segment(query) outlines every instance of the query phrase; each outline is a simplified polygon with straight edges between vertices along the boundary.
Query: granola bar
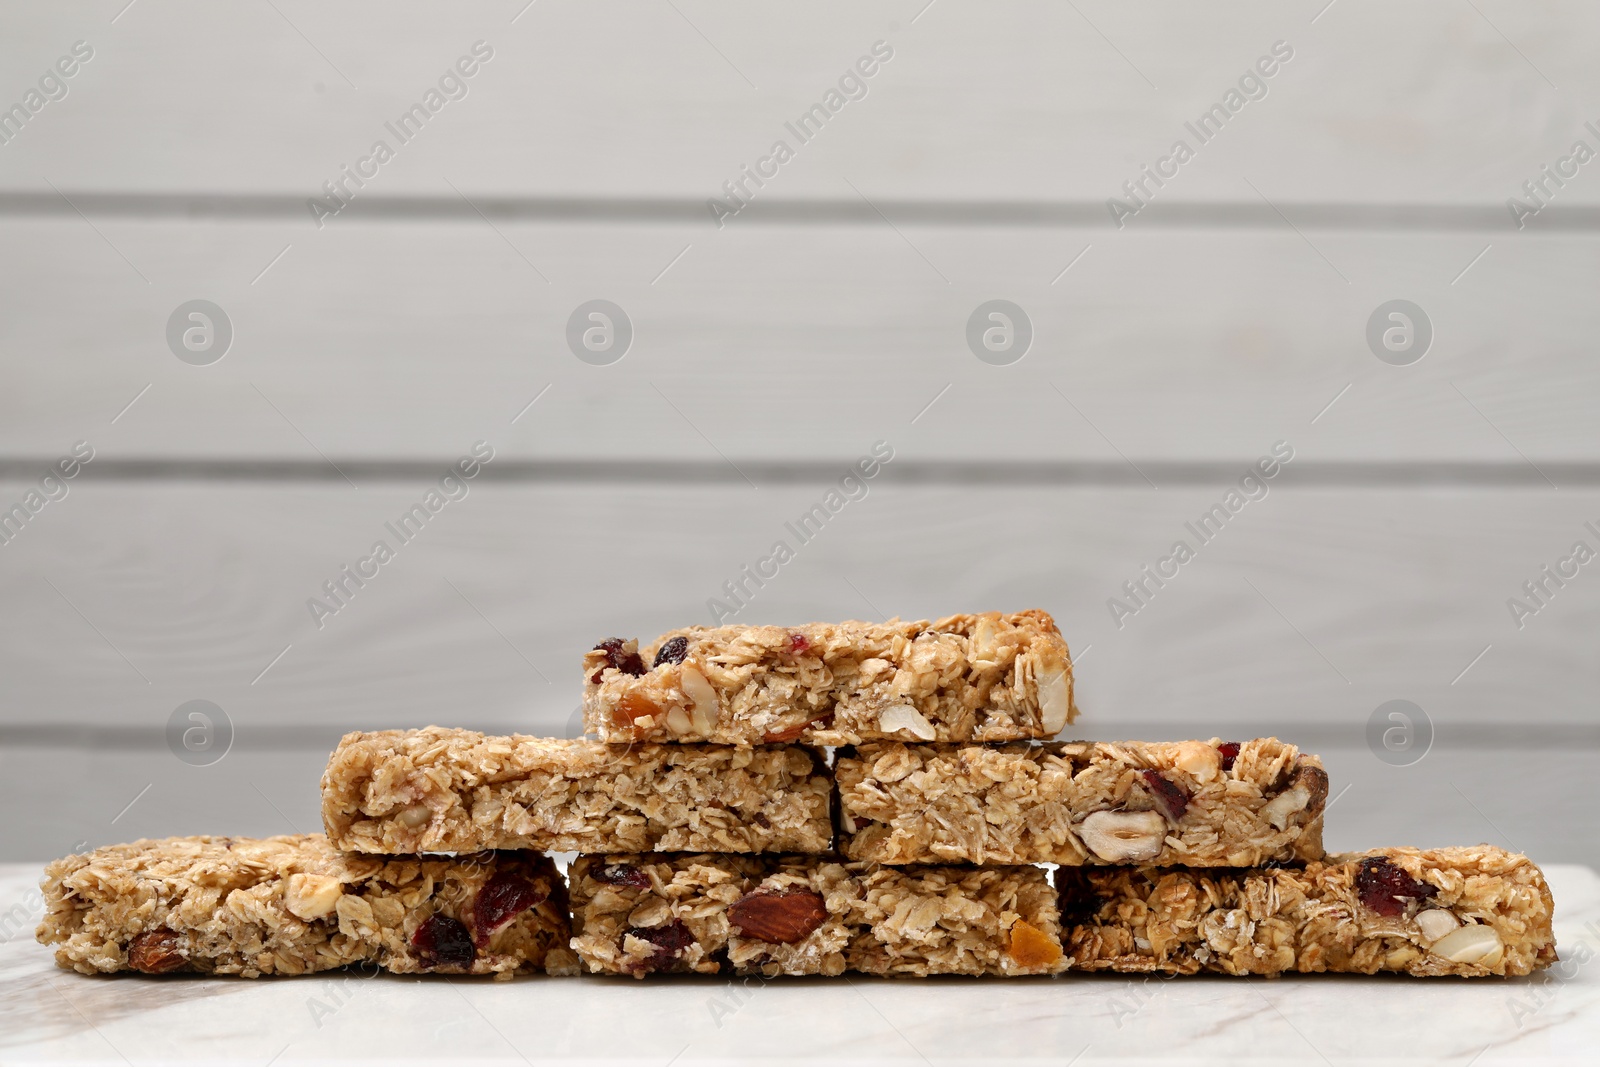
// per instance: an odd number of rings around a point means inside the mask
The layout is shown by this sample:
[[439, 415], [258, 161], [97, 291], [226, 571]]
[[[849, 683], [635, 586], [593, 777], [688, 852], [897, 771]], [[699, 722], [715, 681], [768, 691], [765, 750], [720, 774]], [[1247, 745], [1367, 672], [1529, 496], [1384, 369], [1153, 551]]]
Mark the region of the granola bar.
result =
[[574, 908], [574, 948], [588, 972], [642, 976], [655, 972], [733, 973], [747, 975], [837, 975], [847, 971], [879, 975], [1016, 975], [1056, 973], [1064, 968], [1054, 896], [1042, 868], [884, 867], [824, 858], [707, 855], [580, 856], [570, 870]]
[[645, 646], [613, 637], [584, 657], [585, 730], [607, 741], [710, 742], [743, 745], [797, 741], [832, 746], [878, 739], [993, 742], [1052, 737], [1074, 718], [1071, 657], [1052, 617], [1036, 610], [1013, 614], [958, 615], [932, 622], [820, 623], [792, 627], [754, 626], [693, 627], [671, 631]]
[[840, 850], [848, 858], [889, 864], [934, 863], [1018, 864], [1023, 863], [1241, 866], [1321, 858], [1322, 815], [1329, 782], [1319, 760], [1273, 738], [1236, 743], [1219, 741], [1017, 744], [994, 747], [876, 743], [839, 751], [835, 771], [839, 794]]
[[332, 755], [322, 781], [324, 825], [336, 847], [362, 853], [400, 854], [525, 848], [589, 853], [683, 850], [813, 853], [831, 851], [830, 778], [817, 752], [798, 746], [740, 748], [704, 745], [607, 745], [596, 741], [487, 736], [471, 731], [433, 727], [419, 730], [346, 734]]
[[1114, 869], [1062, 868], [1057, 871], [1066, 951], [1074, 968], [1125, 972], [1261, 974], [1292, 972], [1400, 972], [1418, 976], [1525, 975], [1556, 961], [1551, 894], [1541, 872], [1527, 857], [1481, 846], [1437, 849], [1394, 848], [1328, 857], [1300, 868], [1225, 871], [1176, 868]]
[[182, 971], [245, 976], [305, 974], [353, 965], [372, 965], [397, 973], [495, 974], [507, 978], [515, 971], [577, 972], [570, 947], [566, 889], [550, 858], [538, 853], [498, 852], [456, 857], [374, 858], [337, 852], [321, 834], [265, 838], [179, 837], [108, 846], [48, 863], [42, 885], [48, 911], [36, 934], [40, 943], [56, 945], [57, 965], [84, 973], [131, 971], [156, 974]]

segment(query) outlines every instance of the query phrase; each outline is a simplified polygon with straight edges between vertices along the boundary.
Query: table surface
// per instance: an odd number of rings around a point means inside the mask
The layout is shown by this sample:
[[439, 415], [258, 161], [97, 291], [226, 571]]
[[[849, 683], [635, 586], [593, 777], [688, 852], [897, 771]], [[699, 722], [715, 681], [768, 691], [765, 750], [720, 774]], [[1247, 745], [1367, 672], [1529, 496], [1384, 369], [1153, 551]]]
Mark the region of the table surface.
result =
[[0, 865], [0, 1063], [138, 1063], [549, 1062], [689, 1064], [714, 1061], [959, 1063], [1014, 1059], [1206, 1063], [1242, 1061], [1482, 1064], [1592, 1062], [1600, 1031], [1600, 968], [1589, 963], [1600, 934], [1600, 876], [1585, 866], [1556, 865], [1547, 870], [1557, 904], [1556, 930], [1564, 961], [1540, 976], [1500, 981], [1300, 976], [1279, 979], [1076, 977], [1058, 979], [972, 980], [788, 979], [739, 983], [708, 978], [464, 980], [337, 976], [271, 980], [121, 977], [91, 978], [55, 969], [50, 953], [28, 936], [40, 910], [35, 865]]

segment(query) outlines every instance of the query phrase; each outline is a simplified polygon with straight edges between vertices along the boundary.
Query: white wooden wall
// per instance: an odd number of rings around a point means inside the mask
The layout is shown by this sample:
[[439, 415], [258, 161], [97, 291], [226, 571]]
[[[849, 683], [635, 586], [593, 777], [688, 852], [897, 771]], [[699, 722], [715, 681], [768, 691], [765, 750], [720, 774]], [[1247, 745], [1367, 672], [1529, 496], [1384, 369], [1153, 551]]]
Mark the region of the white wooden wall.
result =
[[[1331, 844], [1506, 842], [1545, 860], [1600, 860], [1586, 814], [1599, 755], [1600, 565], [1585, 567], [1519, 628], [1505, 602], [1580, 539], [1600, 550], [1600, 386], [1594, 293], [1600, 281], [1600, 160], [1582, 166], [1520, 230], [1505, 203], [1582, 140], [1600, 150], [1600, 12], [1583, 3], [968, 4], [567, 3], [221, 5], [112, 1], [0, 7], [0, 108], [18, 100], [79, 40], [95, 53], [0, 151], [0, 510], [81, 440], [96, 458], [0, 552], [0, 800], [9, 812], [0, 859], [39, 859], [87, 843], [180, 832], [263, 833], [314, 827], [321, 761], [343, 729], [442, 723], [539, 733], [571, 730], [581, 651], [598, 639], [711, 620], [707, 603], [878, 440], [896, 457], [737, 617], [749, 622], [1049, 608], [1079, 654], [1081, 733], [1094, 738], [1280, 734], [1323, 752], [1336, 781]], [[305, 605], [479, 439], [497, 458], [320, 630]], [[318, 229], [305, 205], [480, 40], [494, 55], [340, 214]], [[1279, 440], [1296, 458], [1120, 629], [1106, 605]], [[894, 57], [720, 230], [704, 205], [881, 40]], [[1294, 57], [1120, 230], [1104, 205], [1281, 40]], [[994, 297], [1022, 305], [1036, 334], [1020, 363], [989, 367], [966, 349], [966, 317]], [[1392, 698], [1415, 701], [1433, 722], [1433, 750], [1406, 768], [1382, 763], [1364, 740], [1369, 715]], [[620, 363], [591, 367], [566, 349], [568, 314], [595, 297], [622, 305], [636, 334]], [[1395, 297], [1423, 306], [1436, 336], [1420, 363], [1391, 367], [1367, 350], [1367, 316]], [[214, 701], [233, 723], [233, 748], [214, 766], [188, 766], [167, 750], [167, 719], [192, 699]], [[167, 349], [167, 316], [195, 297], [221, 305], [236, 334], [221, 362], [193, 367]]]

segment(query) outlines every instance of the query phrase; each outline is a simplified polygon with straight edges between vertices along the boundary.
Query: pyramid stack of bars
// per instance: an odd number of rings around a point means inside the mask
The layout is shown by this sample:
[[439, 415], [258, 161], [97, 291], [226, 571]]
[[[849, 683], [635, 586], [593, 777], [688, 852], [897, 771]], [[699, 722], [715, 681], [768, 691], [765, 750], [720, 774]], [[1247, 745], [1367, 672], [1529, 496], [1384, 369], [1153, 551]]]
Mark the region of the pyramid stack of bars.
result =
[[[41, 941], [56, 945], [59, 964], [84, 972], [298, 974], [361, 964], [406, 973], [841, 975], [1050, 975], [1072, 970], [1169, 973], [1400, 972], [1415, 975], [1522, 975], [1555, 961], [1551, 894], [1529, 859], [1486, 846], [1323, 855], [1321, 836], [1329, 779], [1318, 759], [1276, 739], [1106, 743], [1048, 741], [1075, 718], [1069, 650], [1047, 613], [960, 615], [934, 622], [687, 628], [647, 644], [612, 638], [587, 653], [583, 667], [586, 740], [492, 736], [446, 727], [346, 735], [321, 781], [325, 836], [175, 838], [102, 848], [49, 864]], [[564, 878], [549, 853], [575, 853]]]

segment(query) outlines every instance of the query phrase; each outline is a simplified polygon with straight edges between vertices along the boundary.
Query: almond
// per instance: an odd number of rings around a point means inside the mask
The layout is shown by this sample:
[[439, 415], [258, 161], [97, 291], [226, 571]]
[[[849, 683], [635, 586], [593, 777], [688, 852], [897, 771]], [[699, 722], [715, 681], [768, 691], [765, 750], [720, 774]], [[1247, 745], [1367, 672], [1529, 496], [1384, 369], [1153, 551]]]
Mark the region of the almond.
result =
[[130, 966], [140, 972], [148, 974], [160, 974], [172, 972], [184, 966], [187, 962], [179, 949], [179, 936], [171, 930], [163, 928], [141, 933], [128, 946], [128, 961]]
[[1499, 962], [1503, 951], [1503, 943], [1497, 932], [1487, 925], [1468, 925], [1459, 927], [1431, 945], [1431, 951], [1454, 963], [1469, 964], [1478, 964], [1490, 968]]
[[727, 915], [731, 926], [744, 937], [769, 943], [793, 944], [802, 940], [818, 928], [829, 916], [823, 897], [809, 890], [798, 889], [782, 892], [758, 890], [746, 895], [729, 907]]
[[673, 734], [680, 736], [690, 733], [693, 728], [688, 715], [682, 708], [674, 707], [669, 710], [666, 716], [666, 725]]
[[1053, 737], [1063, 729], [1073, 717], [1070, 677], [1065, 666], [1053, 663], [1041, 666], [1038, 676], [1038, 686], [1041, 711], [1041, 724], [1045, 737]]
[[695, 665], [685, 663], [680, 670], [680, 688], [692, 704], [691, 713], [695, 730], [704, 735], [709, 735], [715, 727], [720, 717], [720, 711], [717, 693], [703, 673]]
[[1424, 938], [1430, 943], [1438, 941], [1462, 925], [1452, 912], [1442, 909], [1421, 910], [1415, 917], [1415, 921]]
[[903, 704], [896, 704], [885, 708], [879, 715], [879, 728], [885, 735], [892, 735], [904, 731], [923, 741], [934, 741], [938, 735], [935, 727], [916, 708]]
[[786, 744], [796, 741], [805, 730], [810, 726], [810, 722], [802, 722], [782, 729], [765, 733], [762, 738], [762, 742], [767, 744], [780, 743]]

